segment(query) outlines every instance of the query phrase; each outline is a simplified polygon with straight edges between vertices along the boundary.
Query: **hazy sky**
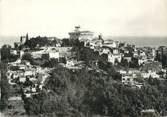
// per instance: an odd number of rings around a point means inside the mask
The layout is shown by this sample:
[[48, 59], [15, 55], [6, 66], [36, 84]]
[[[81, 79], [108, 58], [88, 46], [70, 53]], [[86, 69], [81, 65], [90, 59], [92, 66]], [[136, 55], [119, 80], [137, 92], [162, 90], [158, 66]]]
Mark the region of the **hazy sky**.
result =
[[84, 29], [90, 30], [97, 33], [102, 33], [103, 35], [118, 36], [167, 36], [167, 0], [0, 0], [0, 35], [9, 36], [15, 36], [22, 35], [28, 32], [32, 36], [42, 35], [51, 36], [57, 36], [59, 37], [68, 36], [68, 32], [73, 30], [75, 25], [80, 25]]

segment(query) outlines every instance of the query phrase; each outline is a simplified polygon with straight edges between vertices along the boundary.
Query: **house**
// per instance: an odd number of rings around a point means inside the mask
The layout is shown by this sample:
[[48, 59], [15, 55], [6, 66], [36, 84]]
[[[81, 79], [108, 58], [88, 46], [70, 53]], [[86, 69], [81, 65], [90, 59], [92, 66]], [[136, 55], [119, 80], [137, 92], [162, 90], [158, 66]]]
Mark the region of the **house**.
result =
[[137, 76], [138, 77], [136, 73], [131, 73], [129, 72], [125, 74], [122, 74], [122, 83], [126, 85], [129, 85], [135, 88], [140, 88], [144, 85], [143, 84], [136, 81]]
[[19, 54], [20, 59], [22, 59], [23, 54], [24, 56], [24, 52], [25, 51], [21, 50], [20, 49]]
[[139, 57], [139, 53], [137, 49], [136, 48], [133, 52], [133, 57], [138, 58]]
[[142, 110], [141, 113], [141, 117], [160, 117], [160, 114], [154, 109], [145, 109], [147, 110]]
[[36, 72], [35, 71], [30, 69], [31, 70], [26, 70], [24, 73], [25, 76], [35, 76]]
[[120, 54], [108, 54], [108, 62], [111, 62], [114, 66], [115, 62], [119, 62], [120, 63], [122, 59], [122, 55]]
[[146, 57], [146, 53], [144, 51], [140, 51], [139, 55], [142, 57]]
[[144, 71], [147, 72], [151, 70], [152, 71], [158, 72], [162, 70], [162, 64], [159, 62], [153, 61], [155, 62], [146, 62], [145, 65], [144, 63], [140, 69], [140, 71]]
[[128, 61], [126, 62], [131, 62], [132, 60], [133, 54], [131, 53], [124, 53], [123, 59], [126, 60]]
[[37, 51], [31, 52], [32, 57], [36, 59], [37, 58], [41, 58], [43, 56], [41, 55], [45, 53], [44, 50], [40, 50], [42, 51]]
[[103, 42], [104, 42], [101, 36], [100, 37], [100, 34], [98, 38], [95, 38], [89, 41], [89, 45], [91, 49], [95, 49], [97, 47], [102, 47]]
[[17, 55], [17, 50], [11, 49], [10, 52], [10, 54]]
[[71, 55], [71, 51], [72, 47], [44, 47], [40, 48], [42, 50], [38, 51], [35, 51], [31, 53], [34, 59], [35, 58], [41, 58], [43, 54], [49, 54], [49, 58], [56, 58], [57, 59], [63, 57], [70, 57]]
[[59, 59], [59, 52], [49, 52], [49, 58], [51, 59], [52, 58]]
[[147, 59], [141, 58], [138, 59], [138, 64], [141, 65], [147, 62]]
[[113, 54], [119, 54], [119, 49], [117, 48], [112, 48], [111, 51]]
[[154, 78], [160, 78], [160, 76], [154, 71], [149, 70], [148, 72], [142, 72], [141, 75], [143, 78], [151, 78], [149, 77]]
[[19, 80], [20, 82], [24, 83], [26, 81], [26, 77], [20, 77]]
[[126, 85], [134, 85], [134, 77], [131, 75], [123, 75], [122, 78], [122, 83]]
[[94, 39], [89, 42], [89, 47], [92, 49], [96, 49], [96, 47], [102, 47], [102, 41], [100, 40], [96, 40]]
[[119, 73], [123, 75], [128, 73], [126, 72], [128, 71], [120, 69], [119, 72]]
[[25, 65], [22, 64], [18, 65], [20, 70], [25, 70], [26, 69], [26, 65]]
[[63, 57], [67, 58], [72, 56], [72, 52], [71, 51], [72, 47], [59, 47], [57, 48], [59, 53], [59, 57], [63, 58], [61, 57]]
[[103, 54], [111, 54], [111, 48], [104, 46], [101, 47], [100, 55]]
[[75, 64], [74, 60], [67, 60], [66, 63], [66, 67], [74, 66]]

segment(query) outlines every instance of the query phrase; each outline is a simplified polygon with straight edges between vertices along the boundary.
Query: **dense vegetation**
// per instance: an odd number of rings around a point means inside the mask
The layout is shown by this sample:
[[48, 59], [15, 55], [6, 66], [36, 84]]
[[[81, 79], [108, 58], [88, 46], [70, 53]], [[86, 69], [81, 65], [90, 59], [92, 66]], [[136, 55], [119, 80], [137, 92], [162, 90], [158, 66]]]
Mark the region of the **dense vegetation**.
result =
[[72, 71], [61, 67], [57, 67], [52, 71], [51, 76], [47, 81], [43, 90], [39, 95], [35, 95], [31, 98], [24, 98], [26, 112], [29, 114], [47, 114], [51, 116], [90, 116], [97, 115], [115, 117], [122, 117], [124, 116], [135, 117], [139, 116], [142, 109], [154, 108], [162, 114], [166, 114], [167, 110], [167, 82], [165, 81], [162, 82], [158, 80], [154, 79], [149, 79], [146, 83], [142, 89], [134, 88], [122, 85], [121, 83], [117, 82], [110, 76], [106, 75], [101, 72], [98, 72], [94, 70], [88, 70], [86, 67], [82, 70]]
[[164, 52], [163, 47], [164, 46], [160, 46], [159, 48], [160, 54], [157, 50], [156, 57], [155, 59], [160, 62], [162, 63], [162, 67], [165, 67], [163, 68], [167, 67], [167, 52]]
[[28, 40], [27, 39], [24, 45], [21, 45], [23, 46], [19, 48], [26, 47], [30, 47], [28, 48], [33, 49], [37, 47], [48, 46], [54, 46], [58, 43], [57, 42], [56, 40], [50, 40], [46, 37], [41, 37], [40, 36], [32, 38]]
[[1, 49], [1, 60], [5, 62], [13, 62], [17, 60], [18, 56], [16, 55], [11, 54], [11, 52], [10, 52], [12, 49], [13, 48], [9, 45], [3, 45]]
[[0, 102], [0, 109], [1, 111], [5, 109], [8, 105], [8, 98], [10, 93], [8, 80], [6, 76], [6, 65], [8, 64], [4, 63], [1, 62], [0, 65], [0, 74], [1, 72], [0, 77], [0, 89], [1, 93]]
[[[53, 60], [49, 61], [44, 66], [48, 65], [55, 68], [51, 73], [45, 84], [43, 89], [38, 95], [34, 95], [30, 98], [23, 98], [25, 105], [25, 109], [28, 114], [41, 114], [53, 116], [75, 116], [79, 117], [100, 115], [100, 116], [119, 117], [129, 116], [130, 117], [136, 117], [140, 116], [141, 110], [145, 109], [149, 109], [153, 108], [163, 115], [167, 114], [167, 80], [162, 81], [155, 79], [149, 79], [145, 81], [144, 86], [140, 89], [135, 87], [125, 86], [120, 82], [121, 78], [120, 74], [116, 72], [115, 68], [112, 64], [107, 62], [108, 56], [105, 54], [99, 55], [98, 52], [92, 50], [88, 48], [84, 47], [82, 43], [75, 42], [71, 45], [73, 45], [73, 49], [72, 51], [76, 52], [76, 59], [85, 62], [86, 66], [81, 70], [71, 70], [58, 66], [57, 62]], [[135, 67], [140, 67], [136, 64], [137, 60], [133, 58], [131, 63], [127, 63], [127, 61], [123, 61], [118, 65], [125, 67], [130, 67], [136, 65]], [[63, 41], [64, 45], [69, 45], [68, 39]]]

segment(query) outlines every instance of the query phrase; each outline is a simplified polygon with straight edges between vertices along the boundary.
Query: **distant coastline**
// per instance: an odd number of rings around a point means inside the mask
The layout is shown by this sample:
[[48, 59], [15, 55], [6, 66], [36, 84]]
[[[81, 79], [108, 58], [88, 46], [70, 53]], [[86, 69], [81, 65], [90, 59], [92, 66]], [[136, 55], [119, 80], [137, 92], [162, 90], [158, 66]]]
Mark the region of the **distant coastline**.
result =
[[119, 41], [128, 43], [136, 45], [138, 47], [150, 46], [151, 47], [166, 46], [167, 46], [167, 37], [129, 37], [125, 36], [127, 37], [109, 37], [107, 38], [111, 38], [111, 39]]
[[[131, 37], [133, 36], [129, 37], [125, 36], [126, 37], [120, 36], [122, 37], [116, 36], [118, 37], [114, 36], [116, 37], [110, 36], [106, 37], [103, 38], [107, 39], [112, 39], [112, 40], [124, 42], [136, 45], [138, 47], [148, 46], [152, 47], [165, 46], [167, 45], [167, 37]], [[20, 41], [20, 37], [18, 36], [0, 36], [0, 47], [5, 44], [10, 44], [12, 47], [14, 44], [14, 42], [16, 42]]]

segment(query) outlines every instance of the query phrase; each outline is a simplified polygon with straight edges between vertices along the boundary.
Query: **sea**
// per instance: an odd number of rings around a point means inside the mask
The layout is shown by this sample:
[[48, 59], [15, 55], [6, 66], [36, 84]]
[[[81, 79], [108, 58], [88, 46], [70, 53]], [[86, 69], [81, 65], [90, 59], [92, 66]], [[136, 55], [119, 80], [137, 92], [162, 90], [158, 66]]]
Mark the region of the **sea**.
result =
[[[104, 39], [109, 39], [117, 41], [124, 42], [135, 45], [138, 47], [150, 46], [151, 47], [167, 46], [167, 37], [139, 37], [129, 36], [131, 37], [123, 36], [119, 37], [118, 35], [117, 37], [111, 36], [106, 36], [108, 37], [104, 37]], [[5, 44], [9, 44], [13, 47], [14, 46], [14, 42], [18, 42], [20, 41], [20, 37], [18, 36], [0, 36], [0, 47], [3, 47], [1, 46]]]
[[112, 40], [121, 41], [119, 42], [124, 42], [135, 45], [137, 47], [156, 47], [163, 46], [167, 46], [167, 37], [134, 37], [130, 36], [132, 37], [110, 37], [109, 39], [111, 38]]

